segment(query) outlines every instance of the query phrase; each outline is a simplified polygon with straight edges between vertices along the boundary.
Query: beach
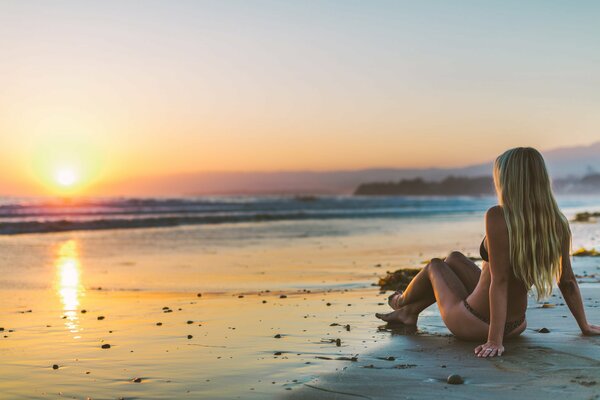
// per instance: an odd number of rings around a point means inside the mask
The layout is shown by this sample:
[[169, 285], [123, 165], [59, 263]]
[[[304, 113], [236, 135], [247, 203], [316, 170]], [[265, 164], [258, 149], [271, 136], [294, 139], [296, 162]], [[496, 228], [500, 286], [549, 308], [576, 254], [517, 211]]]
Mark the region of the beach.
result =
[[[549, 298], [550, 307], [531, 299], [527, 315], [529, 326], [522, 338], [506, 345], [506, 356], [492, 360], [477, 360], [472, 353], [475, 344], [456, 341], [444, 326], [434, 305], [421, 314], [418, 331], [387, 329], [373, 314], [387, 309], [387, 295], [373, 285], [388, 271], [406, 267], [419, 267], [430, 258], [444, 256], [454, 249], [475, 257], [484, 232], [483, 209], [495, 199], [488, 198], [471, 208], [429, 206], [410, 205], [420, 212], [389, 216], [389, 204], [362, 218], [283, 218], [273, 221], [243, 221], [134, 229], [80, 230], [0, 236], [0, 316], [0, 393], [3, 398], [171, 399], [176, 398], [230, 399], [299, 398], [421, 398], [442, 395], [452, 398], [468, 398], [485, 393], [486, 398], [503, 398], [517, 389], [532, 398], [594, 398], [600, 394], [598, 338], [583, 338], [559, 296]], [[579, 275], [589, 320], [598, 323], [600, 257], [574, 257], [573, 266]], [[600, 223], [572, 223], [574, 247], [600, 248]], [[600, 201], [595, 199], [565, 200], [565, 212], [571, 216], [582, 209], [597, 211]], [[466, 384], [453, 386], [445, 383], [449, 374], [461, 374]], [[549, 334], [535, 331], [545, 327]]]

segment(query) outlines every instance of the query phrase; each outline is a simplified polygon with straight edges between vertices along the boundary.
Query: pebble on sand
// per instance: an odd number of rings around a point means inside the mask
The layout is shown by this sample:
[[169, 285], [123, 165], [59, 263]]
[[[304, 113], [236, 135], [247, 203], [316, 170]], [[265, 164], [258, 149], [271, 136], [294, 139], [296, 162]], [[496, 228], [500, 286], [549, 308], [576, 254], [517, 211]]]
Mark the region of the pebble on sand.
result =
[[191, 339], [194, 337], [191, 335], [187, 335], [187, 339]]
[[278, 296], [283, 299], [283, 298], [287, 298], [287, 295], [281, 294], [283, 295]]
[[81, 313], [85, 313], [88, 311], [84, 309], [83, 310], [82, 308]]
[[162, 326], [163, 325], [162, 322], [157, 322], [156, 325], [158, 326]]
[[459, 375], [457, 374], [453, 374], [449, 376], [448, 375], [447, 382], [449, 384], [463, 384], [464, 382], [463, 378]]
[[107, 349], [111, 348], [111, 345], [109, 344], [104, 344], [100, 347], [103, 349]]
[[57, 364], [53, 364], [55, 365], [52, 365], [52, 369], [55, 369], [53, 370], [59, 369], [59, 366]]
[[337, 347], [341, 347], [341, 338], [340, 340], [339, 338], [335, 340], [336, 345]]
[[539, 333], [548, 333], [551, 331], [547, 328], [544, 327], [539, 329], [536, 331]]
[[197, 293], [197, 297], [202, 297], [202, 294], [201, 293]]
[[106, 318], [103, 316], [99, 316], [98, 315], [97, 320], [103, 320]]
[[273, 335], [275, 336], [273, 337], [278, 339], [283, 337], [282, 336], [281, 334], [280, 334]]
[[140, 383], [142, 382], [142, 378], [135, 378], [131, 380], [133, 381], [131, 382]]
[[188, 320], [187, 323], [188, 324], [193, 324], [193, 321], [192, 320]]

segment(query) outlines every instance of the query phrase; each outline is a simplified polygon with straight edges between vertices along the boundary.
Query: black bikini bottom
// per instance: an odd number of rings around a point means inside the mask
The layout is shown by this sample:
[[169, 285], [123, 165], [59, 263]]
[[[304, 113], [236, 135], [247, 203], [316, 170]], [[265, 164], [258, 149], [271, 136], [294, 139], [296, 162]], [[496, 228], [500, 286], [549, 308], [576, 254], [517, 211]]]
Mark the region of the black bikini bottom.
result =
[[[505, 323], [504, 328], [504, 336], [505, 336], [521, 325], [525, 320], [525, 315], [517, 320], [513, 321], [509, 321]], [[481, 315], [471, 307], [468, 303], [466, 299], [463, 302], [467, 310], [471, 312], [475, 317], [484, 322], [488, 324], [490, 323], [489, 319]]]

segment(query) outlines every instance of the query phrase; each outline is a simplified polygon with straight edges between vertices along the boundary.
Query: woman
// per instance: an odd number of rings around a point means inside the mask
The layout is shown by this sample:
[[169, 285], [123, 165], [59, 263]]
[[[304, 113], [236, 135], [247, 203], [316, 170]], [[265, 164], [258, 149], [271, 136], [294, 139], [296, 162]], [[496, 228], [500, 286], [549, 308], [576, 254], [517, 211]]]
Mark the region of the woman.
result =
[[507, 151], [496, 159], [493, 174], [499, 205], [490, 208], [485, 214], [486, 236], [479, 247], [484, 266], [480, 269], [461, 252], [452, 252], [443, 260], [435, 258], [415, 276], [404, 292], [395, 292], [388, 300], [394, 311], [388, 314], [375, 314], [379, 318], [390, 323], [416, 324], [419, 313], [437, 301], [443, 321], [451, 332], [460, 339], [488, 341], [474, 349], [478, 357], [500, 356], [504, 351], [503, 340], [520, 335], [526, 327], [527, 292], [534, 286], [539, 300], [551, 294], [554, 276], [567, 304], [584, 335], [600, 335], [600, 327], [588, 324], [578, 286], [569, 261], [571, 234], [567, 220], [557, 206], [543, 158], [536, 149], [519, 147]]

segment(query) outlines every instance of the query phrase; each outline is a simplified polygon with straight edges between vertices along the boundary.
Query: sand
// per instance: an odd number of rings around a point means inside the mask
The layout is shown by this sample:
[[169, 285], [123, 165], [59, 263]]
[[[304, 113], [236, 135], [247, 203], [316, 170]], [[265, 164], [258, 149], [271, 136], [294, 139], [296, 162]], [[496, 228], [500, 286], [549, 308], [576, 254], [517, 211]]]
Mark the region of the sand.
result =
[[[461, 341], [453, 337], [445, 327], [437, 311], [420, 317], [417, 333], [409, 328], [390, 328], [385, 325], [379, 327], [390, 335], [388, 343], [374, 351], [359, 355], [356, 362], [348, 363], [340, 371], [318, 377], [283, 398], [290, 399], [421, 399], [425, 398], [466, 399], [482, 398], [487, 399], [600, 399], [600, 337], [583, 337], [580, 331], [558, 291], [543, 305], [530, 297], [527, 313], [528, 327], [521, 337], [505, 342], [506, 353], [500, 357], [481, 359], [473, 356], [473, 349], [478, 343]], [[575, 271], [581, 273], [586, 270], [589, 276], [581, 286], [588, 320], [596, 324], [600, 323], [600, 258], [580, 258], [575, 261]], [[464, 384], [454, 385], [446, 383], [451, 374], [459, 374], [464, 380]], [[549, 332], [538, 332], [545, 327]]]
[[[582, 338], [564, 306], [540, 309], [533, 300], [528, 315], [530, 328], [522, 340], [507, 346], [507, 354], [499, 360], [480, 360], [470, 356], [474, 345], [455, 341], [443, 325], [434, 306], [423, 312], [417, 334], [383, 329], [373, 313], [385, 310], [386, 295], [371, 285], [389, 269], [419, 265], [423, 259], [442, 256], [452, 248], [474, 254], [483, 235], [483, 220], [477, 215], [470, 217], [392, 221], [376, 220], [349, 222], [304, 223], [293, 227], [284, 223], [256, 226], [251, 225], [73, 233], [0, 237], [0, 359], [0, 398], [193, 399], [347, 398], [336, 391], [375, 398], [432, 397], [440, 393], [471, 397], [482, 390], [503, 397], [515, 386], [538, 393], [532, 385], [552, 385], [558, 398], [574, 392], [573, 398], [589, 399], [598, 393], [598, 338]], [[577, 258], [575, 268], [588, 273], [584, 290], [590, 320], [599, 322], [597, 284], [599, 258]], [[575, 226], [576, 246], [597, 247], [600, 224]], [[453, 372], [464, 376], [466, 384], [445, 389], [444, 379]], [[535, 333], [534, 328], [550, 328], [550, 334]], [[559, 297], [548, 300], [559, 305]]]

